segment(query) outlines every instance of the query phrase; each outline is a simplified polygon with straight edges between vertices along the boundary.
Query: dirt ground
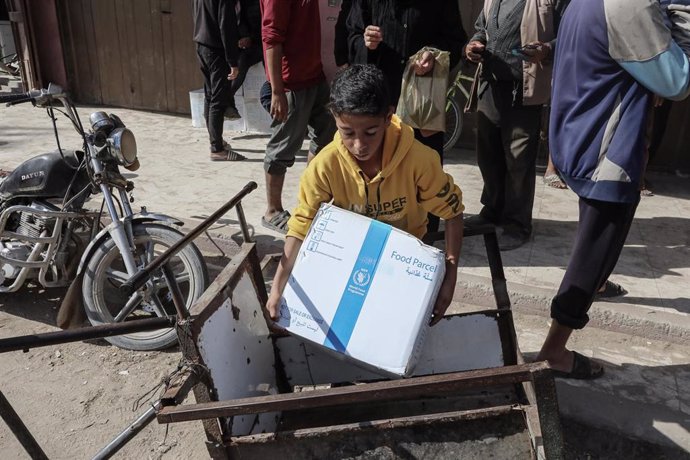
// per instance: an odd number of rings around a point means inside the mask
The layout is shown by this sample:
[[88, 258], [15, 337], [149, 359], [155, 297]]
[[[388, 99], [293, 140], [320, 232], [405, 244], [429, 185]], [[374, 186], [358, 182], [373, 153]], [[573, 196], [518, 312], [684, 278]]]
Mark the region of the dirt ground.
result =
[[[149, 407], [161, 392], [161, 380], [177, 368], [181, 355], [177, 347], [161, 352], [138, 352], [119, 349], [102, 339], [37, 348], [24, 353], [20, 351], [0, 354], [0, 388], [50, 459], [70, 459], [91, 458]], [[208, 458], [204, 432], [200, 422], [173, 424], [167, 427], [154, 421], [123, 448], [116, 458], [159, 459], [195, 459]], [[65, 290], [29, 287], [12, 294], [0, 294], [0, 337], [9, 337], [54, 331], [57, 312]], [[29, 458], [5, 423], [0, 421], [0, 457], [4, 460]], [[206, 240], [201, 245], [212, 276], [227, 259], [221, 256]], [[234, 245], [220, 242], [226, 251], [231, 252]]]

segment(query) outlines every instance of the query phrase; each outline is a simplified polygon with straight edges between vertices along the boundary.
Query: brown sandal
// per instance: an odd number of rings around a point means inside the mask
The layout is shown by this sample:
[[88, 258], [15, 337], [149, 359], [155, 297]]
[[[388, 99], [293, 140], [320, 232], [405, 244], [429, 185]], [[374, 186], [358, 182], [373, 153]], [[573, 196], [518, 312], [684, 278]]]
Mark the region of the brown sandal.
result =
[[210, 157], [212, 161], [241, 161], [246, 159], [246, 157], [235, 151], [230, 149], [218, 152], [212, 152]]
[[291, 216], [288, 211], [284, 210], [270, 218], [271, 219], [266, 219], [265, 216], [261, 218], [261, 222], [263, 226], [274, 231], [281, 233], [286, 234], [288, 230], [288, 226], [287, 224]]

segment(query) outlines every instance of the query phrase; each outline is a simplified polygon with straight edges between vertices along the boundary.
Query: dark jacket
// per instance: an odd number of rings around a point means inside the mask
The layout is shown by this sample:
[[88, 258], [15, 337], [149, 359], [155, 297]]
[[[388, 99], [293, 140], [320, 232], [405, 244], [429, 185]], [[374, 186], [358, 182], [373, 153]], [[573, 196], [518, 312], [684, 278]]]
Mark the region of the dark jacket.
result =
[[[462, 26], [457, 0], [354, 0], [347, 22], [350, 57], [354, 63], [369, 63], [377, 65], [384, 72], [392, 91], [392, 96], [397, 103], [399, 97], [403, 74], [408, 58], [426, 45], [450, 52], [450, 63], [451, 69], [460, 61], [462, 48], [468, 38]], [[372, 52], [364, 46], [363, 31], [369, 24], [381, 27], [384, 41]]]
[[237, 67], [239, 50], [237, 44], [239, 39], [235, 9], [235, 0], [193, 0], [194, 30], [193, 40], [197, 43], [213, 48], [223, 49], [228, 65], [232, 67]]
[[[672, 99], [684, 98], [688, 95], [690, 78], [686, 54], [690, 51], [690, 44], [683, 40], [675, 40], [682, 35], [672, 35], [664, 20], [666, 16], [658, 4], [644, 0], [607, 0], [606, 5], [618, 14], [608, 14], [600, 0], [578, 0], [570, 3], [560, 24], [556, 48], [549, 130], [549, 146], [553, 161], [568, 186], [580, 197], [607, 202], [634, 203], [639, 200], [646, 162], [647, 122], [653, 94]], [[674, 31], [685, 19], [681, 16], [672, 15]]]
[[240, 38], [249, 37], [255, 45], [260, 45], [261, 41], [261, 12], [259, 0], [239, 0], [240, 5], [239, 28], [239, 34]]
[[341, 7], [335, 27], [334, 52], [335, 62], [338, 67], [350, 63], [348, 40], [347, 21], [353, 0], [342, 0]]

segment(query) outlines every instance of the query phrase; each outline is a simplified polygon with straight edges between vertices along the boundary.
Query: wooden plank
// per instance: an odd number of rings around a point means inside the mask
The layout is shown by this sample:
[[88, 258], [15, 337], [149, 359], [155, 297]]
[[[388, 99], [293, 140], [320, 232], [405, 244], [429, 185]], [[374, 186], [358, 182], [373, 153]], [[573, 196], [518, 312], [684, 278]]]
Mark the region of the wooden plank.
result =
[[196, 46], [192, 39], [193, 35], [192, 3], [187, 0], [172, 0], [172, 25], [173, 33], [171, 49], [175, 66], [175, 83], [174, 90], [176, 94], [174, 109], [171, 105], [169, 109], [179, 113], [187, 114], [191, 113], [189, 97], [189, 92], [203, 87], [203, 80], [196, 53]]
[[416, 398], [426, 396], [448, 394], [475, 387], [512, 384], [530, 380], [534, 372], [548, 369], [548, 365], [542, 362], [534, 364], [527, 364], [491, 369], [436, 375], [400, 380], [380, 382], [299, 393], [291, 393], [183, 406], [163, 408], [157, 415], [159, 423], [169, 423], [268, 412], [274, 412], [319, 407], [327, 407], [348, 404]]
[[65, 70], [67, 74], [68, 85], [66, 89], [74, 101], [83, 101], [88, 91], [85, 87], [85, 76], [81, 67], [83, 59], [82, 56], [86, 51], [83, 38], [84, 34], [84, 20], [81, 5], [78, 1], [60, 0], [57, 6], [60, 19], [60, 30], [64, 47]]
[[27, 0], [10, 0], [7, 4], [9, 18], [12, 23], [13, 34], [17, 42], [15, 47], [20, 59], [23, 86], [25, 90], [40, 87], [40, 65], [32, 33], [33, 26], [30, 11], [30, 7]]
[[97, 63], [101, 79], [101, 85], [102, 103], [110, 105], [125, 105], [126, 101], [123, 88], [123, 78], [121, 48], [117, 26], [115, 3], [110, 1], [94, 1], [92, 5], [92, 10], [94, 34], [94, 38], [97, 49]]
[[128, 77], [131, 106], [133, 108], [146, 108], [143, 102], [142, 73], [139, 64], [139, 59], [138, 55], [140, 51], [138, 47], [137, 34], [137, 25], [135, 7], [135, 3], [140, 3], [136, 0], [120, 0], [122, 3], [122, 11], [126, 25], [127, 35], [127, 51], [124, 56], [127, 62], [127, 67]]
[[137, 86], [138, 92], [137, 103], [133, 108], [144, 108], [153, 106], [151, 93], [153, 89], [153, 83], [156, 73], [151, 31], [151, 10], [149, 0], [135, 0], [129, 2], [132, 9], [132, 22], [134, 30], [133, 36], [135, 40], [135, 50], [136, 62], [135, 66], [139, 80]]
[[131, 66], [132, 39], [131, 32], [131, 19], [128, 15], [128, 1], [124, 0], [113, 0], [114, 15], [114, 19], [117, 37], [119, 57], [118, 61], [121, 69], [121, 87], [118, 105], [126, 107], [134, 107], [133, 88], [133, 78], [136, 74], [136, 69]]
[[152, 110], [167, 111], [168, 107], [165, 87], [166, 83], [163, 40], [161, 6], [162, 0], [149, 0], [151, 7], [150, 19], [153, 50], [154, 66], [155, 71], [152, 81], [152, 92], [151, 94], [153, 102], [151, 106]]
[[92, 87], [90, 85], [93, 80], [90, 74], [91, 71], [85, 58], [87, 52], [84, 19], [83, 6], [81, 0], [74, 1], [66, 0], [64, 2], [65, 13], [70, 19], [71, 36], [69, 42], [70, 52], [73, 56], [72, 62], [67, 61], [68, 67], [68, 74], [74, 86], [69, 88], [71, 95], [75, 101], [82, 102], [92, 101], [94, 99]]
[[141, 101], [139, 108], [162, 111], [166, 110], [162, 54], [159, 0], [138, 0], [132, 2], [134, 14], [134, 18], [137, 55], [137, 68], [140, 75]]
[[165, 95], [165, 104], [168, 111], [176, 111], [177, 103], [176, 99], [177, 97], [175, 90], [177, 73], [175, 64], [173, 44], [174, 33], [172, 23], [172, 9], [171, 0], [160, 0], [161, 47], [162, 51], [161, 55], [163, 62], [163, 79]]
[[78, 76], [84, 84], [80, 86], [84, 89], [80, 102], [96, 104], [102, 104], [103, 100], [101, 90], [101, 76], [98, 61], [97, 42], [96, 44], [92, 8], [92, 0], [76, 0], [80, 5], [81, 18], [83, 30], [81, 35], [78, 39], [80, 44], [80, 59], [82, 63], [80, 66], [80, 73]]
[[56, 7], [58, 12], [63, 48], [65, 67], [68, 85], [64, 89], [68, 91], [72, 98], [76, 100], [79, 92], [78, 87], [79, 81], [76, 77], [77, 59], [74, 48], [75, 45], [73, 40], [74, 34], [74, 28], [72, 24], [73, 19], [71, 15], [69, 5], [74, 3], [64, 0], [58, 0]]

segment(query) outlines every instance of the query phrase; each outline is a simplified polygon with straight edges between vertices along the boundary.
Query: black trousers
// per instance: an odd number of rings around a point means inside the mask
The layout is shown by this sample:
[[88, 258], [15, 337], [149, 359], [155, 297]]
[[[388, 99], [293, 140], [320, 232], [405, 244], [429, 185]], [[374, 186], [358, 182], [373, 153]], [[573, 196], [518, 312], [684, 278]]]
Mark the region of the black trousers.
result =
[[654, 159], [659, 148], [665, 132], [672, 105], [672, 101], [665, 99], [659, 107], [653, 107], [651, 114], [651, 123], [649, 137], [649, 157], [648, 161], [650, 162]]
[[233, 97], [240, 88], [244, 82], [249, 68], [263, 60], [261, 43], [257, 44], [253, 44], [251, 47], [244, 49], [240, 49], [238, 61], [238, 76], [231, 82], [230, 95], [230, 102], [234, 107], [234, 101]]
[[579, 220], [573, 248], [567, 268], [559, 289], [551, 304], [551, 316], [562, 325], [575, 329], [582, 329], [589, 320], [587, 313], [594, 299], [596, 292], [611, 274], [618, 260], [631, 226], [639, 199], [634, 203], [616, 203], [593, 200], [580, 197], [579, 203]]
[[535, 189], [535, 172], [541, 120], [541, 106], [524, 106], [514, 103], [513, 82], [494, 82], [482, 88], [478, 104], [477, 131], [477, 160], [484, 182], [481, 200], [483, 207], [481, 215], [488, 220], [509, 230], [527, 235], [532, 233], [532, 212]]
[[[444, 140], [444, 132], [439, 132], [426, 137], [421, 135], [421, 131], [418, 129], [414, 129], [415, 138], [423, 144], [433, 149], [439, 154], [442, 163], [443, 165], [444, 152], [443, 148]], [[427, 229], [427, 233], [438, 232], [440, 220], [439, 217], [429, 213], [427, 217], [428, 218]]]
[[223, 124], [225, 111], [230, 104], [231, 96], [230, 90], [231, 84], [227, 78], [230, 72], [230, 68], [226, 60], [223, 49], [213, 48], [197, 43], [197, 54], [202, 72], [204, 76], [204, 90], [205, 96], [204, 115], [209, 136], [211, 152], [219, 152], [224, 150], [223, 143]]

